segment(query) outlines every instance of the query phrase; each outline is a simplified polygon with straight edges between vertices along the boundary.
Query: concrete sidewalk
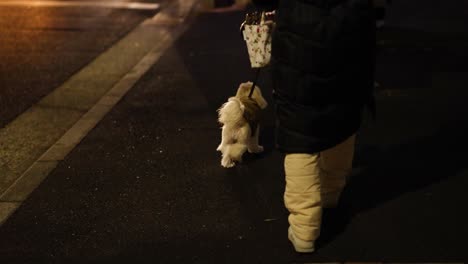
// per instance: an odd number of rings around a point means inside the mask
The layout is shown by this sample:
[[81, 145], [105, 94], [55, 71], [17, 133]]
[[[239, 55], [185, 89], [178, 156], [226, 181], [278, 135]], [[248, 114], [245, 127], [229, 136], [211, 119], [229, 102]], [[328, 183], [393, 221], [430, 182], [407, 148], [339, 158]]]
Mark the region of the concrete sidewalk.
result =
[[[200, 14], [192, 26], [159, 60], [122, 100], [56, 168], [0, 229], [0, 254], [8, 263], [121, 262], [192, 263], [299, 263], [324, 262], [462, 262], [468, 259], [466, 245], [468, 214], [465, 209], [468, 199], [464, 193], [467, 182], [468, 110], [465, 106], [467, 74], [467, 56], [463, 34], [391, 26], [381, 37], [383, 44], [379, 58], [378, 78], [382, 86], [378, 92], [378, 123], [364, 125], [358, 140], [356, 164], [360, 169], [344, 192], [342, 208], [324, 215], [323, 232], [318, 252], [308, 255], [295, 254], [287, 238], [287, 215], [282, 202], [284, 183], [281, 155], [273, 149], [274, 120], [272, 103], [268, 108], [261, 136], [266, 152], [260, 156], [248, 155], [244, 163], [232, 169], [223, 169], [219, 164], [220, 156], [215, 150], [220, 138], [219, 126], [216, 122], [216, 110], [235, 90], [238, 84], [253, 77], [242, 38], [237, 31], [244, 13]], [[268, 101], [272, 102], [269, 75], [263, 74], [260, 83]], [[395, 6], [395, 12], [404, 6]]]

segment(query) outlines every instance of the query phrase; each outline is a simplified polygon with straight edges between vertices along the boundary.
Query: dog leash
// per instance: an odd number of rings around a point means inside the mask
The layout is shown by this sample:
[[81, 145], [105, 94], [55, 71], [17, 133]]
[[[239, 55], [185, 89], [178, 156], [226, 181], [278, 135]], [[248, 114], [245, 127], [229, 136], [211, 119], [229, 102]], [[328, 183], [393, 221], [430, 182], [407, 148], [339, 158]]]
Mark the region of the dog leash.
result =
[[255, 75], [255, 78], [254, 78], [252, 86], [249, 93], [248, 97], [251, 98], [252, 95], [258, 80], [261, 69], [262, 68], [257, 68]]

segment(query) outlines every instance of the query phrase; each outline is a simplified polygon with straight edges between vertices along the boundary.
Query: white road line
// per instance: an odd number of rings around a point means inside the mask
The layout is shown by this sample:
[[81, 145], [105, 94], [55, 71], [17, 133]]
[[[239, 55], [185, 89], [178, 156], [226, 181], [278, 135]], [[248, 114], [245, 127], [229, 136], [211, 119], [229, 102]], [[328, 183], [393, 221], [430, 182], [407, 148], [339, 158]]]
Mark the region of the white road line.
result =
[[[14, 162], [20, 161], [20, 165], [15, 165], [10, 174], [17, 177], [5, 188], [0, 181], [0, 225], [2, 225], [30, 194], [48, 175], [101, 120], [124, 96], [138, 81], [159, 59], [165, 52], [188, 27], [191, 21], [187, 19], [199, 0], [174, 0], [153, 17], [145, 20], [130, 33], [59, 87], [9, 124], [4, 128], [0, 129], [0, 145], [4, 147], [5, 140], [17, 144], [14, 138], [18, 135], [25, 138], [19, 150], [6, 146], [7, 151], [15, 150]], [[102, 75], [102, 78], [110, 80], [103, 96], [98, 93], [94, 95], [97, 102], [90, 105], [88, 95], [81, 89], [70, 89], [77, 83], [90, 79], [94, 81], [96, 85], [102, 86], [96, 79], [96, 75]], [[44, 123], [40, 120], [62, 119], [66, 118], [67, 122], [46, 127], [39, 135], [34, 135], [37, 131], [37, 123]], [[123, 61], [119, 60], [115, 63], [117, 68], [108, 67], [109, 61], [115, 60], [117, 56], [129, 57]], [[177, 24], [167, 24], [167, 19], [171, 14], [177, 17]], [[44, 145], [29, 144], [44, 139], [55, 141]], [[67, 98], [73, 98], [74, 105], [77, 110], [69, 110]], [[0, 158], [0, 168], [10, 168], [9, 163], [2, 164]], [[137, 51], [129, 52], [134, 49], [136, 43], [139, 47]], [[24, 145], [29, 153], [17, 155], [24, 152]], [[64, 134], [53, 132], [65, 130]], [[63, 107], [63, 102], [67, 102], [67, 107]], [[94, 87], [91, 81], [89, 88]], [[28, 163], [35, 158], [36, 162]]]
[[125, 2], [94, 1], [40, 1], [36, 0], [32, 1], [22, 1], [8, 0], [6, 1], [1, 1], [0, 6], [16, 6], [39, 7], [91, 7], [114, 8], [124, 9], [143, 10], [156, 10], [160, 8], [160, 4], [154, 3]]

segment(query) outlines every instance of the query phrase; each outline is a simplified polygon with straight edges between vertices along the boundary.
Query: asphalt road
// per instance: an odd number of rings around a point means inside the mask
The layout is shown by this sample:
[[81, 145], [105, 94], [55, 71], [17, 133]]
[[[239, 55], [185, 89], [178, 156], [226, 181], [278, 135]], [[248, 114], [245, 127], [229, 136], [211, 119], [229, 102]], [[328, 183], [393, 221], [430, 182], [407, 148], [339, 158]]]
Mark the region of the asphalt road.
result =
[[[376, 123], [365, 123], [359, 135], [355, 165], [357, 169], [343, 196], [342, 207], [324, 215], [323, 232], [318, 252], [308, 255], [295, 254], [287, 239], [287, 215], [281, 201], [284, 184], [281, 155], [273, 149], [273, 107], [268, 108], [260, 142], [267, 148], [262, 156], [247, 156], [244, 164], [228, 170], [219, 167], [220, 155], [214, 151], [220, 138], [215, 111], [233, 92], [239, 82], [250, 79], [253, 73], [249, 68], [243, 43], [237, 31], [243, 13], [200, 15], [193, 25], [113, 110], [48, 177], [0, 229], [0, 251], [2, 258], [12, 263], [128, 262], [177, 263], [297, 263], [350, 261], [393, 262], [463, 262], [468, 260], [467, 248], [468, 222], [466, 187], [468, 176], [467, 156], [468, 110], [466, 106], [468, 75], [467, 35], [459, 30], [466, 21], [460, 18], [467, 6], [462, 1], [451, 1], [452, 6], [438, 6], [436, 11], [429, 4], [417, 12], [423, 1], [395, 2], [387, 29], [380, 36], [381, 45], [378, 61], [378, 119]], [[268, 78], [264, 75], [260, 83], [267, 98], [271, 103]], [[429, 21], [427, 14], [438, 15]], [[406, 16], [408, 10], [413, 10], [413, 16]]]
[[[19, 5], [15, 6], [0, 6], [0, 128], [3, 127], [28, 108], [60, 85], [72, 75], [121, 38], [143, 20], [149, 16], [154, 15], [155, 11], [145, 10], [120, 9], [101, 7], [70, 7], [54, 6], [40, 7]], [[145, 1], [148, 2], [163, 2], [159, 0]], [[113, 2], [131, 2], [129, 1], [119, 0]]]

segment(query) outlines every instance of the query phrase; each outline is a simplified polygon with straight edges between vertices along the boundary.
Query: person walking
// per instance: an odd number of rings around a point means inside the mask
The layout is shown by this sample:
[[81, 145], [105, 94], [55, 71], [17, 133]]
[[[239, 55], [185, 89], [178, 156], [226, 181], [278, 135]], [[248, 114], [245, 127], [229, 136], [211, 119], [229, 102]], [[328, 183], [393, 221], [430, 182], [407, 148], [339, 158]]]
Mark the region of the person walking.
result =
[[271, 66], [276, 125], [276, 148], [284, 154], [285, 185], [284, 202], [289, 212], [289, 221], [288, 237], [297, 252], [313, 252], [321, 230], [322, 208], [336, 207], [352, 166], [356, 134], [360, 126], [364, 110], [368, 109], [375, 114], [375, 101], [373, 97], [375, 58], [375, 14], [372, 0], [252, 0], [257, 7], [274, 4], [276, 11], [276, 27], [272, 37], [272, 57]]

